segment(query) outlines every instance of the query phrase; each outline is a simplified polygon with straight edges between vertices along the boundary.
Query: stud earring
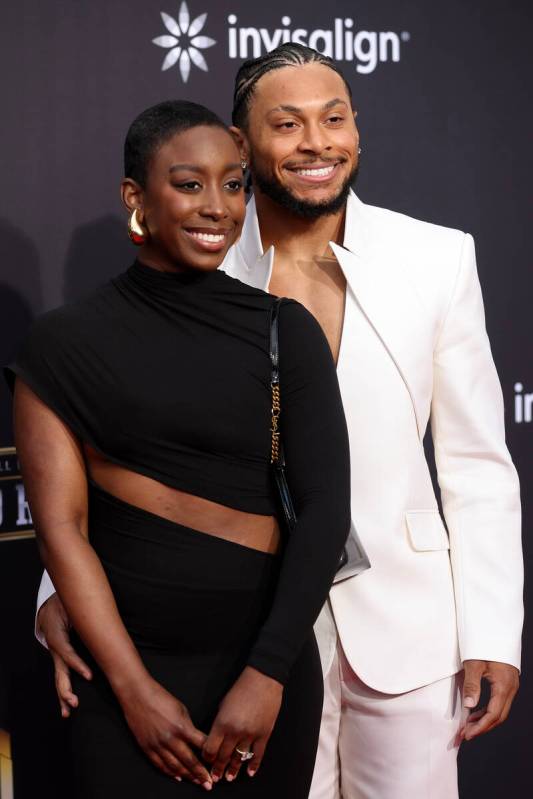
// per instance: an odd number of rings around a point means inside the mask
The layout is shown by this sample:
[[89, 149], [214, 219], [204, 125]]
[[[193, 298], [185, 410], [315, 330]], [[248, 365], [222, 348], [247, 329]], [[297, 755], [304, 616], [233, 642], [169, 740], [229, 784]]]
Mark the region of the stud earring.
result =
[[358, 149], [358, 154], [360, 155], [362, 151], [362, 149], [360, 146]]
[[141, 247], [145, 242], [147, 238], [147, 233], [140, 225], [137, 214], [139, 209], [135, 208], [132, 212], [128, 220], [128, 233], [129, 237], [134, 244]]
[[247, 171], [246, 170], [248, 166], [247, 162], [244, 158], [242, 159], [241, 160], [241, 167], [243, 171]]

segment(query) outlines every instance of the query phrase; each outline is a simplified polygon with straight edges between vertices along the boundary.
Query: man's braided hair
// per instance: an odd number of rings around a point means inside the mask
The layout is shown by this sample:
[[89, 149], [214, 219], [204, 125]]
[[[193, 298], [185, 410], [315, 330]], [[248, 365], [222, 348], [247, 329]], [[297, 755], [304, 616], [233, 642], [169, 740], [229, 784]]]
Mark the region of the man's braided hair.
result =
[[234, 99], [232, 117], [233, 124], [239, 127], [246, 127], [251, 98], [258, 82], [264, 75], [273, 70], [291, 66], [300, 66], [312, 63], [317, 63], [328, 67], [338, 74], [343, 80], [350, 98], [352, 99], [351, 89], [343, 74], [332, 59], [313, 49], [297, 43], [285, 43], [263, 56], [245, 61], [239, 69], [235, 80]]

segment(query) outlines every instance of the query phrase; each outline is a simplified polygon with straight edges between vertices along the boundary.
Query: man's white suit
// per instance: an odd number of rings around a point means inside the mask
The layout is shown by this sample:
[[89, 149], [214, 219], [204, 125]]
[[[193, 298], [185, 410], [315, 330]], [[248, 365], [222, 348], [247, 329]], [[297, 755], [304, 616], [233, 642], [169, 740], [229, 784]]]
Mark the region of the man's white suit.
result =
[[[348, 199], [343, 246], [330, 244], [348, 282], [338, 373], [351, 443], [352, 518], [372, 563], [371, 570], [332, 587], [330, 601], [342, 646], [352, 669], [365, 684], [383, 693], [398, 694], [455, 674], [465, 659], [496, 660], [519, 667], [523, 609], [519, 485], [505, 442], [502, 394], [487, 337], [472, 236], [458, 231], [422, 222], [396, 213], [364, 204], [352, 193]], [[254, 199], [250, 200], [241, 240], [230, 250], [222, 267], [233, 277], [268, 291], [275, 249], [263, 253]], [[431, 423], [446, 530], [439, 512], [422, 444], [429, 419]], [[336, 633], [326, 608], [316, 627], [325, 673], [334, 658]]]

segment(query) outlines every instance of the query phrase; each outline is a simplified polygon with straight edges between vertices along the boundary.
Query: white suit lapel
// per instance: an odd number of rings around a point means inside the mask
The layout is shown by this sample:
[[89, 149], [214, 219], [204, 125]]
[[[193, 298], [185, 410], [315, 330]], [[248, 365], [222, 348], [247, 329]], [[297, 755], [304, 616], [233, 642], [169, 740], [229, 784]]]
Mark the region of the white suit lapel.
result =
[[[425, 384], [428, 372], [426, 357], [431, 358], [431, 340], [421, 341], [421, 331], [427, 328], [420, 322], [425, 312], [409, 279], [408, 270], [398, 261], [394, 251], [394, 242], [388, 248], [384, 239], [387, 235], [386, 226], [380, 225], [378, 230], [374, 231], [374, 219], [367, 219], [368, 211], [362, 202], [352, 193], [348, 201], [343, 246], [330, 242], [331, 247], [345, 275], [349, 289], [346, 302], [356, 301], [394, 363], [411, 397], [419, 436], [423, 436], [425, 423], [422, 417], [422, 397], [426, 395], [428, 388]], [[348, 359], [350, 346], [349, 314], [347, 314], [342, 343], [341, 357]], [[420, 363], [421, 356], [426, 365]]]
[[274, 250], [272, 246], [265, 254], [263, 251], [256, 209], [254, 197], [252, 197], [247, 206], [245, 220], [240, 238], [236, 245], [230, 249], [221, 267], [231, 276], [259, 289], [268, 290], [274, 259]]

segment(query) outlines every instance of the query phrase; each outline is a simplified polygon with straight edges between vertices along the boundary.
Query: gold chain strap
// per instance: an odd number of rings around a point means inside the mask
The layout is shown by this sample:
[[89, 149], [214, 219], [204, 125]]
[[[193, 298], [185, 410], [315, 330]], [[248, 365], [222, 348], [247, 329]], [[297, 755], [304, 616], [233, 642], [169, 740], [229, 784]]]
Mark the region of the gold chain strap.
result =
[[278, 425], [280, 412], [280, 395], [279, 384], [272, 384], [272, 413], [271, 442], [271, 463], [277, 463], [279, 459], [279, 444], [280, 434]]

